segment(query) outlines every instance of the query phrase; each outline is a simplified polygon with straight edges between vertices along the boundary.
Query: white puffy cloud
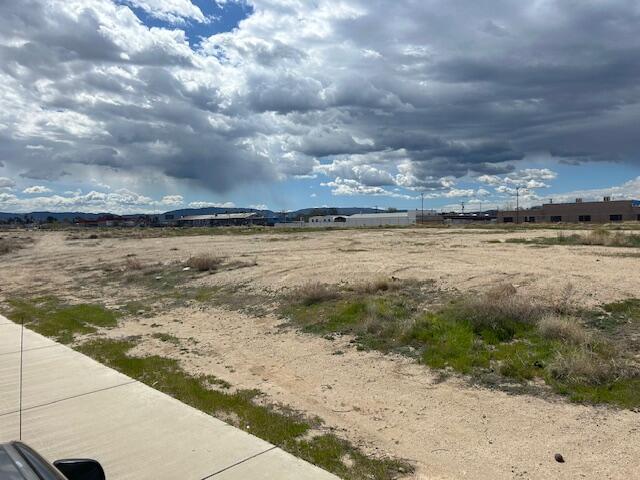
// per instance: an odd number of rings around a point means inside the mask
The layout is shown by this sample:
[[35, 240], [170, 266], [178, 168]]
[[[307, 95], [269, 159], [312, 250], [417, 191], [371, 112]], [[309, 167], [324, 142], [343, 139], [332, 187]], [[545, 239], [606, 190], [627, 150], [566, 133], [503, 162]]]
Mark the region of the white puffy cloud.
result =
[[200, 23], [209, 21], [199, 7], [195, 5], [189, 0], [124, 0], [124, 2], [141, 9], [151, 16], [170, 23], [183, 24], [188, 20], [192, 20]]
[[620, 185], [603, 188], [577, 190], [556, 194], [549, 195], [556, 202], [572, 202], [577, 198], [581, 198], [585, 201], [595, 201], [602, 200], [606, 195], [613, 199], [624, 200], [640, 200], [640, 176], [639, 176]]
[[80, 191], [67, 192], [63, 195], [58, 194], [43, 196], [21, 198], [12, 194], [0, 194], [0, 210], [11, 210], [17, 212], [28, 212], [37, 210], [48, 211], [69, 211], [126, 213], [130, 212], [153, 213], [154, 207], [163, 205], [161, 201], [155, 201], [151, 198], [126, 189], [120, 189], [116, 191], [107, 193], [95, 191], [84, 193]]
[[0, 177], [0, 191], [5, 190], [12, 190], [16, 186], [15, 181], [9, 178], [5, 177]]
[[50, 193], [53, 191], [49, 188], [44, 186], [36, 185], [34, 186], [28, 187], [23, 190], [22, 193], [27, 194], [41, 194]]
[[160, 202], [162, 205], [173, 206], [179, 206], [183, 204], [184, 202], [184, 197], [180, 195], [168, 195], [161, 198]]
[[203, 208], [217, 207], [220, 208], [234, 208], [236, 205], [232, 202], [222, 202], [224, 203], [217, 202], [196, 201], [188, 203], [188, 208], [196, 208], [194, 209]]
[[416, 197], [391, 191], [378, 186], [368, 186], [362, 184], [356, 180], [337, 177], [333, 181], [321, 183], [322, 186], [332, 187], [332, 195], [341, 196], [369, 195], [374, 196], [383, 196], [407, 199], [415, 199]]

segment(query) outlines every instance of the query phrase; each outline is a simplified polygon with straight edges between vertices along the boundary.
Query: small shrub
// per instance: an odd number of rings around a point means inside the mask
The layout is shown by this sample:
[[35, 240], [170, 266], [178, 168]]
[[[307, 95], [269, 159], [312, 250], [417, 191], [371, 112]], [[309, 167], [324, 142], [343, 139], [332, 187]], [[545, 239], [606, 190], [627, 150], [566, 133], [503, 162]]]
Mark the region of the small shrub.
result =
[[574, 345], [589, 344], [592, 338], [590, 333], [586, 331], [576, 318], [549, 314], [539, 320], [537, 327], [542, 336], [551, 340], [558, 339]]
[[318, 282], [310, 282], [298, 288], [295, 293], [299, 303], [308, 306], [339, 298], [339, 292], [337, 287], [331, 286]]
[[505, 284], [493, 288], [482, 295], [465, 298], [461, 301], [451, 305], [442, 313], [453, 321], [466, 321], [470, 323], [476, 333], [482, 335], [484, 339], [490, 343], [512, 339], [519, 332], [531, 329], [540, 318], [548, 311], [548, 307], [536, 302], [528, 297], [519, 295], [513, 285]]
[[190, 267], [199, 271], [216, 271], [222, 266], [224, 262], [223, 258], [207, 254], [203, 255], [193, 256], [188, 259], [186, 264]]
[[570, 315], [578, 310], [578, 306], [575, 294], [575, 289], [572, 283], [567, 283], [557, 294], [552, 296], [551, 308], [554, 312], [561, 315]]
[[19, 237], [0, 237], [0, 255], [8, 254], [23, 248], [28, 244], [32, 243], [34, 241], [30, 238], [26, 237], [21, 238]]
[[581, 385], [599, 385], [608, 384], [616, 381], [638, 377], [638, 370], [626, 360], [615, 356], [606, 356], [587, 346], [580, 346], [569, 350], [557, 352], [555, 357], [549, 367], [549, 373], [555, 379], [568, 384]]
[[125, 261], [125, 264], [126, 270], [135, 271], [139, 271], [144, 269], [144, 264], [138, 259], [134, 257], [127, 257]]

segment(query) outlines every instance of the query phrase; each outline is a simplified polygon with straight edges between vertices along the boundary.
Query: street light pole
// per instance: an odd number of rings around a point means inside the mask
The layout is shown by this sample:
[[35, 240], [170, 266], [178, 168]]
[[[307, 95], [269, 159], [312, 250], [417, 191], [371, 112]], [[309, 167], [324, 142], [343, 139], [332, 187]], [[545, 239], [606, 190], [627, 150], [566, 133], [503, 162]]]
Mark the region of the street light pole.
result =
[[519, 191], [520, 187], [518, 185], [516, 188], [516, 224], [519, 224]]

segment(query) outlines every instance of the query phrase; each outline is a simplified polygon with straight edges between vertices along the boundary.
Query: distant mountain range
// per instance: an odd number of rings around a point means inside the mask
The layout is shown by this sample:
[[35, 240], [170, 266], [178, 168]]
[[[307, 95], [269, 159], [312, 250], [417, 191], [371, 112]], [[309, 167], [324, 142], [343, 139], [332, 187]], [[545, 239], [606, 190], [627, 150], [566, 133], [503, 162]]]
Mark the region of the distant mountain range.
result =
[[[287, 220], [295, 220], [301, 218], [307, 218], [314, 215], [350, 215], [360, 213], [373, 213], [385, 211], [372, 208], [346, 207], [306, 208], [286, 213], [269, 210], [260, 210], [249, 208], [243, 208], [237, 207], [233, 208], [211, 207], [191, 209], [179, 209], [166, 212], [160, 215], [172, 215], [176, 218], [189, 215], [209, 215], [219, 213], [228, 213], [257, 212], [268, 218], [282, 219], [286, 216]], [[113, 214], [106, 212], [91, 213], [81, 212], [59, 212], [38, 211], [26, 213], [14, 213], [0, 212], [0, 221], [5, 221], [19, 218], [24, 221], [30, 219], [36, 222], [45, 222], [49, 219], [54, 219], [57, 221], [73, 221], [74, 219], [93, 220], [99, 217]], [[154, 215], [148, 214], [131, 214], [125, 216]]]

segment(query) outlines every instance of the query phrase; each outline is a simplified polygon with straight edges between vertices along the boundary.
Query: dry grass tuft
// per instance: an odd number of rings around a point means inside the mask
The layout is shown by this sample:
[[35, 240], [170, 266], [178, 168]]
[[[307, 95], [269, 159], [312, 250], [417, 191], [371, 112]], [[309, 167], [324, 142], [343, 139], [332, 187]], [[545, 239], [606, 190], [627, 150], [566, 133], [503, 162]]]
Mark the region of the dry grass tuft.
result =
[[0, 255], [8, 254], [20, 249], [24, 248], [28, 244], [33, 243], [33, 239], [26, 237], [15, 237], [0, 237]]
[[468, 320], [478, 329], [484, 328], [499, 329], [506, 323], [515, 322], [526, 324], [534, 324], [548, 311], [547, 307], [526, 296], [520, 295], [511, 284], [503, 284], [492, 288], [484, 294], [466, 299], [461, 307]]
[[215, 272], [222, 266], [224, 262], [224, 258], [215, 256], [208, 254], [201, 255], [193, 256], [187, 260], [186, 265], [194, 269], [202, 272], [206, 271], [210, 271]]
[[540, 319], [537, 326], [540, 333], [543, 337], [553, 340], [560, 339], [565, 342], [576, 345], [586, 345], [590, 343], [592, 339], [592, 335], [587, 331], [583, 327], [575, 317], [561, 316], [549, 314]]
[[125, 264], [126, 270], [133, 271], [140, 271], [144, 269], [145, 265], [138, 259], [134, 257], [127, 257], [125, 261]]
[[331, 286], [318, 282], [310, 282], [296, 289], [295, 295], [299, 303], [308, 306], [326, 301], [335, 299], [339, 297], [339, 289], [335, 286]]
[[594, 230], [583, 234], [577, 234], [565, 235], [564, 232], [559, 232], [557, 236], [557, 242], [563, 244], [586, 245], [591, 245], [617, 247], [640, 247], [640, 235], [631, 233], [627, 233], [620, 231], [612, 231], [600, 228]]
[[606, 357], [587, 346], [583, 345], [567, 351], [559, 351], [549, 366], [549, 372], [554, 379], [570, 384], [603, 385], [612, 383], [614, 381], [635, 378], [639, 376], [638, 369], [627, 360], [612, 353]]

